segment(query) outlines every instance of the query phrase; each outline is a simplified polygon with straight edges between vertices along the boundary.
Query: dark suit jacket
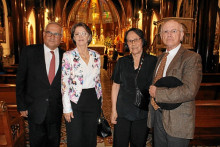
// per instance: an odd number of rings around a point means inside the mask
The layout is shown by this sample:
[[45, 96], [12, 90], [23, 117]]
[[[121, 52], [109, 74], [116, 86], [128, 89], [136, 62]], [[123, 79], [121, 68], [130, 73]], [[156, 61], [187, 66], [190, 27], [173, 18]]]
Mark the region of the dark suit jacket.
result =
[[51, 85], [50, 85], [47, 74], [46, 69], [44, 54], [44, 49], [43, 45], [31, 45], [24, 48], [21, 53], [19, 66], [16, 79], [16, 93], [17, 107], [18, 111], [28, 110], [28, 119], [33, 122], [39, 124], [45, 120], [46, 114], [50, 114], [47, 116], [50, 122], [54, 122], [58, 120], [62, 115], [62, 107], [61, 84], [61, 64], [63, 52], [60, 48], [59, 51], [59, 59], [60, 61], [58, 70]]
[[[172, 76], [178, 78], [184, 84], [175, 88], [157, 87], [156, 94], [156, 99], [158, 103], [183, 103], [179, 107], [173, 110], [163, 110], [162, 114], [162, 118], [163, 124], [165, 130], [170, 136], [189, 139], [193, 138], [194, 134], [195, 122], [195, 97], [199, 89], [202, 77], [202, 66], [201, 59], [200, 55], [196, 53], [183, 48], [183, 46], [181, 46], [175, 57], [174, 57], [169, 66], [166, 73], [166, 76]], [[149, 110], [150, 110], [148, 122], [148, 127], [153, 127], [154, 123], [154, 115], [155, 111], [151, 105], [149, 105]], [[154, 76], [157, 68], [164, 54], [158, 57], [158, 61], [154, 72]]]

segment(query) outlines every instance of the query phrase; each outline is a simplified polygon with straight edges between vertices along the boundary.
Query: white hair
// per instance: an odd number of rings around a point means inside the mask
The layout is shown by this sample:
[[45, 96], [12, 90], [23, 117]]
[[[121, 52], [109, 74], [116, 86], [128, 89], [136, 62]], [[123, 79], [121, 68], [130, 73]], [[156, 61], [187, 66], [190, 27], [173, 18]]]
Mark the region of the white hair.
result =
[[56, 22], [49, 22], [46, 26], [44, 30], [45, 31], [47, 31], [47, 29], [49, 25], [54, 24], [60, 27], [61, 29], [61, 34], [63, 34], [63, 30], [61, 24]]

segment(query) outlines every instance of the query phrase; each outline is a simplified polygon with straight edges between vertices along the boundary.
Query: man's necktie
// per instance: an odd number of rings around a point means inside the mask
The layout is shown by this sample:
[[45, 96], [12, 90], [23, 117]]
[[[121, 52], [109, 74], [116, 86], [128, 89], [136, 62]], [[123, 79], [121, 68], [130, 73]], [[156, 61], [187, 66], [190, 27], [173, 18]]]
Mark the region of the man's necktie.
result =
[[154, 79], [153, 84], [157, 82], [156, 81], [163, 77], [163, 74], [166, 62], [167, 58], [167, 57], [169, 53], [167, 53], [169, 52], [165, 53], [162, 59], [158, 69], [156, 75]]
[[52, 83], [52, 82], [55, 76], [55, 55], [53, 51], [50, 51], [52, 55], [52, 58], [50, 64], [48, 78], [51, 85]]
[[[169, 53], [167, 51], [167, 54], [166, 52], [162, 58], [161, 62], [159, 66], [155, 77], [153, 81], [153, 84], [155, 84], [157, 80], [158, 80], [163, 77], [163, 74], [167, 58], [167, 57]], [[152, 96], [151, 99], [151, 104], [156, 111], [159, 107], [156, 103], [154, 98]]]

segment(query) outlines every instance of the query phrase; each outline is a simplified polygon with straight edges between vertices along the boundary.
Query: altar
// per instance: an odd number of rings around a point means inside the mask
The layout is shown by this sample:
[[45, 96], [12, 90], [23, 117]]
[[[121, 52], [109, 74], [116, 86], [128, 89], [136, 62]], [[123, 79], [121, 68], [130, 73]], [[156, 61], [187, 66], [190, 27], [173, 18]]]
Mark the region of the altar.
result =
[[89, 45], [88, 48], [89, 48], [96, 51], [101, 55], [105, 55], [104, 54], [106, 47], [103, 45]]

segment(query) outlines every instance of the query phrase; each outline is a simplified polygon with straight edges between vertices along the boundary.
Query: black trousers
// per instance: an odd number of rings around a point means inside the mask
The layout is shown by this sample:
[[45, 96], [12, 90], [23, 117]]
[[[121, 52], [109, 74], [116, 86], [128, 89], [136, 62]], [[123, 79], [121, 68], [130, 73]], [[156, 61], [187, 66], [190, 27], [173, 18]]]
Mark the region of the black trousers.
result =
[[30, 146], [33, 147], [59, 147], [60, 145], [60, 139], [61, 127], [61, 123], [62, 113], [59, 115], [57, 115], [57, 121], [55, 122], [51, 122], [49, 121], [51, 120], [47, 119], [51, 117], [47, 116], [51, 114], [47, 113], [46, 117], [43, 123], [41, 124], [36, 124], [29, 120], [28, 119], [29, 127], [29, 134]]
[[[156, 112], [155, 121], [156, 121], [154, 125], [154, 147], [188, 147], [190, 140], [188, 139], [173, 137], [167, 134], [163, 126], [162, 119], [162, 114], [160, 110], [157, 110]], [[181, 127], [180, 125], [179, 127]]]
[[145, 147], [146, 145], [147, 138], [148, 134], [147, 122], [147, 118], [145, 119], [134, 121], [130, 121], [126, 119], [122, 118], [117, 118], [117, 123], [118, 124], [114, 125], [114, 134], [113, 143], [113, 147], [128, 147], [130, 142], [130, 147]]
[[97, 100], [97, 96], [94, 88], [90, 89], [83, 89], [81, 95], [77, 104], [71, 102], [72, 106], [74, 118], [70, 120], [72, 121], [70, 123], [66, 122], [67, 142], [67, 146], [70, 147], [96, 147], [97, 141], [97, 121], [100, 114], [101, 102], [100, 100]]

